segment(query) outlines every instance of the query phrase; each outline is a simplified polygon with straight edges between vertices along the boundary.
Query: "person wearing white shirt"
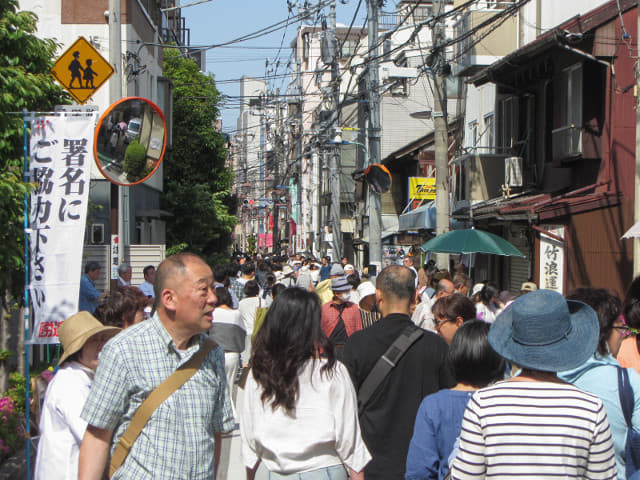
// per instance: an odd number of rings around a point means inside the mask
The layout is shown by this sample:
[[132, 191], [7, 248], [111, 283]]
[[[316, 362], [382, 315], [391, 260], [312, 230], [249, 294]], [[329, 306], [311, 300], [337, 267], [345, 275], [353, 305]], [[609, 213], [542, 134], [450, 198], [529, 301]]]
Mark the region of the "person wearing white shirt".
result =
[[41, 435], [37, 452], [34, 476], [34, 480], [74, 480], [78, 478], [78, 465], [80, 445], [88, 423], [81, 418], [80, 414], [90, 389], [98, 362], [98, 354], [106, 342], [121, 330], [116, 327], [105, 327], [88, 312], [82, 311], [65, 320], [59, 328], [59, 338], [64, 350], [59, 362], [61, 366], [46, 390], [39, 426]]
[[131, 284], [132, 273], [132, 269], [130, 265], [126, 263], [121, 263], [118, 267], [118, 286], [126, 286]]
[[[320, 304], [316, 295], [300, 288], [290, 288], [282, 291], [275, 298], [255, 339], [252, 366], [245, 388], [243, 406], [239, 413], [243, 460], [246, 467], [248, 480], [273, 478], [309, 480], [320, 478], [347, 480], [347, 469], [352, 480], [364, 480], [364, 468], [372, 458], [360, 433], [356, 394], [346, 367], [336, 360], [333, 347], [320, 328]], [[319, 358], [320, 350], [327, 358]]]
[[246, 297], [240, 300], [238, 309], [241, 315], [246, 331], [245, 349], [242, 358], [243, 364], [248, 364], [251, 354], [251, 340], [254, 329], [256, 314], [258, 308], [268, 308], [271, 304], [271, 296], [263, 299], [258, 285], [256, 281], [248, 281], [244, 290]]
[[155, 267], [151, 265], [147, 265], [143, 270], [144, 282], [140, 284], [138, 288], [149, 298], [155, 298], [155, 294], [154, 292], [153, 285], [155, 278]]

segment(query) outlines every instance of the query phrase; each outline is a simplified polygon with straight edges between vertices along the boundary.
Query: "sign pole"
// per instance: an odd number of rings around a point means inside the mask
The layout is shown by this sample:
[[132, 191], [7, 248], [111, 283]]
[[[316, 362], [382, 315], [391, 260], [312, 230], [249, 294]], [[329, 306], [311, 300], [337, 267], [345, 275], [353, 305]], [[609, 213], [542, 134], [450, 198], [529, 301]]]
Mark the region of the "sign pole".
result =
[[[121, 0], [109, 0], [109, 60], [115, 71], [109, 82], [110, 94], [110, 102], [114, 103], [122, 98], [122, 91], [121, 26]], [[112, 233], [118, 234], [118, 264], [124, 263], [125, 245], [125, 217], [128, 213], [124, 207], [125, 187], [112, 185], [111, 192], [111, 205], [116, 205], [115, 212], [117, 221], [112, 217], [111, 223], [112, 229]], [[117, 287], [116, 275], [112, 270], [111, 275], [111, 291]], [[113, 215], [114, 210], [113, 206], [111, 210]]]
[[[25, 419], [26, 425], [25, 429], [26, 449], [26, 476], [27, 480], [31, 479], [30, 409], [30, 354], [29, 350], [30, 322], [30, 310], [29, 287], [30, 276], [29, 263], [29, 240], [29, 191], [25, 189], [24, 198], [24, 217], [23, 222], [25, 235], [24, 236], [24, 264], [25, 268], [24, 285], [24, 317], [25, 339], [24, 345], [25, 353]], [[30, 182], [28, 152], [28, 141], [27, 124], [29, 120], [26, 110], [23, 110], [23, 179], [25, 183]]]

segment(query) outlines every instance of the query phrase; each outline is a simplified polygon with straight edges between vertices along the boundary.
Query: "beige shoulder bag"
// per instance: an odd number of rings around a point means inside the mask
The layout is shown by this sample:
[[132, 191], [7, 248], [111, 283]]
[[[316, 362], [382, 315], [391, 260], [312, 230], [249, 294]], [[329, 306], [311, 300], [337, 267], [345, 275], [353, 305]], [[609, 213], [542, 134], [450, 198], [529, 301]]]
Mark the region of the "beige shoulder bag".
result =
[[153, 413], [161, 404], [194, 375], [210, 351], [214, 349], [218, 344], [208, 337], [198, 351], [185, 363], [153, 390], [136, 411], [127, 429], [120, 438], [110, 462], [109, 469], [109, 479], [122, 466], [131, 448]]

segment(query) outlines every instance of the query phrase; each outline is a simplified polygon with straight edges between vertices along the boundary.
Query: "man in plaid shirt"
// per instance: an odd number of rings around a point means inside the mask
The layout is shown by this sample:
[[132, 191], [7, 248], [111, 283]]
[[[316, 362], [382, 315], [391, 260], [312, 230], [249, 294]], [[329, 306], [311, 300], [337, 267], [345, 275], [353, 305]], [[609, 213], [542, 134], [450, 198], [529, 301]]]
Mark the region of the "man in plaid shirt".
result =
[[[90, 393], [81, 415], [89, 423], [80, 450], [79, 479], [101, 479], [111, 452], [128, 426], [137, 409], [155, 388], [198, 351], [212, 322], [212, 315], [217, 299], [214, 293], [212, 271], [202, 259], [192, 254], [179, 254], [166, 259], [157, 270], [154, 288], [156, 295], [157, 311], [153, 318], [129, 328], [115, 337], [103, 349]], [[223, 350], [217, 346], [207, 355], [197, 373], [158, 407], [133, 445], [124, 463], [114, 474], [113, 479], [214, 479], [220, 454], [221, 433], [232, 430], [234, 423], [226, 382]]]

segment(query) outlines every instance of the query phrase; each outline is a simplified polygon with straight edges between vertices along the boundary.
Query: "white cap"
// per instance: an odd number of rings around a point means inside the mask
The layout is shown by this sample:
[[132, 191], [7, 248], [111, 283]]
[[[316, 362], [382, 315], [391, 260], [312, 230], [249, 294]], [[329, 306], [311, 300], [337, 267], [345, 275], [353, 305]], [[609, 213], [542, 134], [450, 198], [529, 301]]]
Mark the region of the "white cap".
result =
[[357, 292], [360, 296], [360, 298], [363, 298], [369, 295], [375, 294], [376, 289], [374, 285], [369, 281], [364, 281], [356, 288]]

